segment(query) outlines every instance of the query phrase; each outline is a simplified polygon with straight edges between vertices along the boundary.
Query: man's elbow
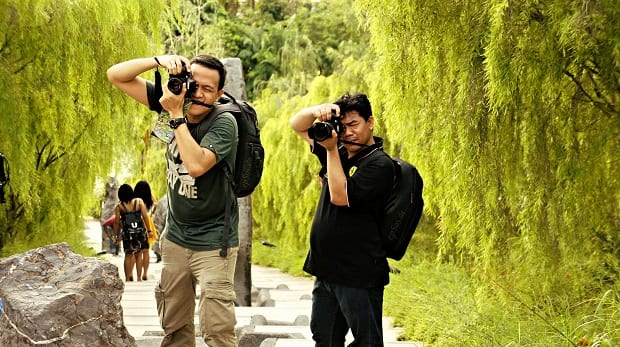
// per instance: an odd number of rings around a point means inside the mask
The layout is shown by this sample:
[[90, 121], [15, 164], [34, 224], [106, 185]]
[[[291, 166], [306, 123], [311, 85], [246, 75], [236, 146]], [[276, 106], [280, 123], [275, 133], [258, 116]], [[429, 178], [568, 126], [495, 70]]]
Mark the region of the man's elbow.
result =
[[118, 87], [119, 86], [124, 83], [129, 82], [123, 80], [120, 75], [120, 72], [114, 65], [107, 70], [106, 75], [110, 83]]
[[203, 175], [209, 171], [209, 170], [215, 166], [215, 161], [212, 162], [208, 160], [198, 160], [194, 161], [185, 161], [185, 166], [187, 170], [188, 175], [193, 178], [197, 178]]
[[109, 82], [110, 82], [113, 84], [115, 84], [118, 80], [116, 76], [114, 71], [114, 67], [110, 67], [107, 71], [106, 74]]
[[197, 178], [203, 175], [207, 170], [206, 170], [202, 167], [198, 165], [186, 165], [186, 168], [189, 176], [190, 176], [193, 178]]
[[342, 197], [332, 196], [330, 200], [331, 204], [335, 205], [336, 206], [348, 206], [348, 201], [346, 196]]

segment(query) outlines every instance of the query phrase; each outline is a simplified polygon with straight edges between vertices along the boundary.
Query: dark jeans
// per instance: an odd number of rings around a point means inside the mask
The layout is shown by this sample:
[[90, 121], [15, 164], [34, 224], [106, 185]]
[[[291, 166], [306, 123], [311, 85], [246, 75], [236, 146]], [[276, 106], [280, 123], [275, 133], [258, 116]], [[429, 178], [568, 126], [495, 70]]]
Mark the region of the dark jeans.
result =
[[317, 279], [314, 284], [311, 321], [310, 325], [316, 347], [344, 347], [346, 333], [350, 330], [355, 340], [348, 346], [361, 346], [365, 347], [376, 346], [383, 346], [382, 317], [383, 287], [375, 288], [354, 288], [331, 283]]

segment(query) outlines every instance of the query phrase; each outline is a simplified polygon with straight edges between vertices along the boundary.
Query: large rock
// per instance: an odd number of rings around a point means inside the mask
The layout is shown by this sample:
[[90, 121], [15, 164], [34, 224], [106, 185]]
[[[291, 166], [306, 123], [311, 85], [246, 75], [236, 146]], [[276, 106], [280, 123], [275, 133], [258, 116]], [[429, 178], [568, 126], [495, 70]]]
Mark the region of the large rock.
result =
[[[102, 203], [102, 207], [101, 218], [100, 222], [102, 224], [115, 213], [115, 208], [118, 202], [118, 191], [119, 183], [115, 177], [109, 177], [105, 185], [105, 190], [106, 190], [104, 199]], [[108, 253], [112, 253], [112, 250], [110, 248], [110, 241], [107, 235], [102, 231], [102, 244], [101, 249]]]
[[0, 296], [2, 311], [0, 311], [0, 346], [18, 347], [35, 345], [76, 347], [83, 346], [136, 346], [135, 340], [128, 332], [123, 322], [121, 301], [124, 285], [118, 274], [118, 268], [113, 264], [94, 258], [87, 258], [73, 253], [66, 243], [46, 246], [0, 260]]
[[118, 203], [118, 191], [119, 183], [115, 177], [109, 177], [105, 185], [105, 196], [102, 205], [101, 222], [103, 222], [112, 216], [115, 212], [115, 208]]

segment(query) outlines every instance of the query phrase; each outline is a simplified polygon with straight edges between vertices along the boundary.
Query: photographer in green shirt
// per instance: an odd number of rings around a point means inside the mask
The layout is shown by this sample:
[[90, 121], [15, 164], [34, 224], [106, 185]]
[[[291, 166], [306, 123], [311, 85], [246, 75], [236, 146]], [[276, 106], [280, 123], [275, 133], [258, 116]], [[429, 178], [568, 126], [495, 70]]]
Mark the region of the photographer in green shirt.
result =
[[[108, 80], [123, 92], [154, 110], [168, 112], [171, 118], [169, 124], [174, 133], [166, 152], [169, 209], [166, 229], [160, 239], [160, 247], [163, 264], [161, 279], [155, 291], [160, 319], [165, 335], [161, 346], [195, 346], [194, 316], [196, 283], [200, 286], [200, 326], [203, 339], [208, 345], [221, 347], [238, 346], [234, 330], [236, 323], [234, 308], [235, 294], [233, 284], [238, 245], [238, 205], [232, 189], [227, 189], [228, 182], [223, 171], [215, 165], [223, 160], [233, 173], [238, 137], [238, 128], [234, 118], [229, 112], [211, 118], [213, 106], [224, 92], [223, 88], [226, 76], [225, 68], [217, 58], [206, 55], [199, 55], [190, 60], [174, 54], [154, 57], [134, 59], [114, 65], [108, 71]], [[171, 78], [160, 93], [153, 83], [142, 78], [140, 74], [160, 67], [167, 69]], [[229, 247], [221, 257], [220, 251], [225, 223], [225, 210], [227, 202], [231, 204], [231, 229], [226, 243]], [[209, 129], [204, 137], [196, 138], [203, 128]]]

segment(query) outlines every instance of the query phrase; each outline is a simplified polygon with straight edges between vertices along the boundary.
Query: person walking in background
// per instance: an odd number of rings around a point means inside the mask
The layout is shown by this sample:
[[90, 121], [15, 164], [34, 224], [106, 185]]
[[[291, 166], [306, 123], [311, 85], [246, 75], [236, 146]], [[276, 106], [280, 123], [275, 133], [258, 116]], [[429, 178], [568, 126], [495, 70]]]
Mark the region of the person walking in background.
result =
[[[389, 283], [389, 266], [382, 244], [379, 227], [384, 205], [392, 186], [394, 170], [391, 158], [382, 151], [383, 139], [373, 136], [374, 118], [369, 100], [362, 94], [345, 94], [332, 104], [323, 104], [302, 109], [290, 119], [291, 126], [310, 146], [312, 152], [318, 159], [322, 166], [319, 173], [322, 183], [322, 190], [310, 234], [310, 248], [303, 267], [304, 271], [315, 276], [311, 320], [312, 335], [317, 347], [327, 347], [344, 346], [346, 334], [350, 329], [355, 341], [349, 346], [383, 346], [382, 311], [384, 285]], [[324, 123], [319, 126], [314, 125], [317, 120]]]
[[[121, 237], [125, 254], [124, 263], [125, 281], [133, 281], [133, 269], [135, 265], [137, 276], [137, 281], [141, 280], [142, 267], [140, 253], [143, 244], [147, 243], [147, 235], [150, 231], [147, 225], [148, 215], [146, 207], [143, 201], [139, 198], [134, 197], [134, 192], [132, 188], [129, 184], [124, 184], [119, 187], [118, 192], [119, 202], [115, 209], [115, 220], [114, 227], [115, 237]], [[122, 228], [122, 234], [119, 233]]]
[[151, 215], [155, 226], [159, 233], [158, 239], [154, 241], [153, 246], [153, 251], [156, 257], [156, 263], [161, 262], [161, 254], [159, 245], [161, 236], [165, 230], [167, 215], [167, 197], [165, 196], [156, 202], [153, 211]]
[[106, 236], [109, 241], [110, 254], [111, 252], [114, 256], [118, 256], [119, 252], [119, 239], [115, 236], [114, 227], [115, 219], [115, 215], [113, 215], [110, 217], [101, 224], [102, 231]]
[[142, 245], [139, 255], [142, 266], [142, 280], [148, 280], [148, 271], [150, 260], [150, 254], [149, 254], [151, 246], [158, 238], [158, 233], [153, 222], [151, 214], [156, 202], [154, 197], [152, 194], [150, 186], [146, 181], [142, 180], [137, 182], [134, 188], [134, 193], [135, 197], [142, 199], [148, 212], [148, 219], [147, 224], [148, 228], [151, 232], [148, 236], [146, 244]]
[[[199, 318], [202, 337], [207, 345], [221, 347], [237, 346], [235, 306], [234, 275], [239, 242], [238, 231], [239, 211], [235, 194], [220, 164], [226, 165], [234, 174], [238, 135], [237, 123], [233, 115], [226, 112], [213, 117], [213, 106], [223, 94], [226, 71], [221, 61], [213, 56], [200, 55], [190, 59], [175, 54], [134, 59], [116, 64], [107, 70], [108, 80], [129, 96], [157, 111], [165, 110], [171, 118], [169, 125], [174, 134], [168, 145], [166, 154], [168, 185], [167, 193], [168, 209], [166, 228], [160, 237], [160, 249], [163, 263], [160, 281], [155, 290], [158, 311], [165, 335], [160, 346], [196, 346], [194, 316], [196, 283], [200, 288]], [[139, 76], [145, 72], [160, 67], [165, 68], [171, 76], [190, 76], [194, 83], [184, 83], [178, 94], [172, 93], [165, 83], [159, 91], [155, 84]], [[230, 226], [228, 237], [224, 238], [226, 208], [230, 210]], [[208, 129], [202, 138], [197, 138], [201, 129]]]

